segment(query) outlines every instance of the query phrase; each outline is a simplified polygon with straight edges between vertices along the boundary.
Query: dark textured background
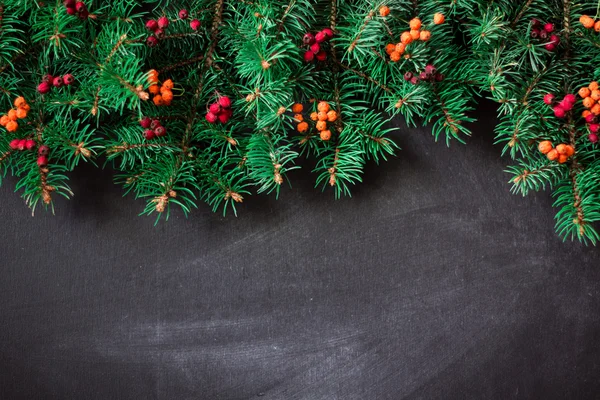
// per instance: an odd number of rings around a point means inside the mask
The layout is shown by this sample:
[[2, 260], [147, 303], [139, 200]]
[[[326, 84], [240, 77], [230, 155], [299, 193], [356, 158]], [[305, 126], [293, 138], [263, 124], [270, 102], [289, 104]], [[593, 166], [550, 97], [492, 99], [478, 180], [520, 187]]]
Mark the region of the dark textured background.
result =
[[397, 138], [404, 151], [380, 168], [369, 167], [364, 184], [355, 189], [353, 198], [335, 202], [330, 194], [311, 190], [315, 178], [306, 169], [293, 173], [294, 188], [283, 191], [280, 201], [264, 196], [254, 196], [241, 208], [239, 217], [222, 218], [203, 207], [186, 220], [177, 212], [169, 223], [153, 227], [154, 219], [136, 216], [143, 206], [111, 184], [111, 173], [83, 167], [71, 178], [76, 198], [58, 203], [56, 217], [40, 212], [32, 219], [9, 179], [0, 190], [0, 266], [0, 399], [294, 399], [313, 400], [430, 399], [598, 399], [600, 394], [600, 250], [558, 240], [554, 233], [552, 199], [545, 193], [524, 199], [510, 194], [499, 146], [493, 146], [493, 109], [487, 105], [478, 115], [482, 121], [467, 146], [436, 144], [427, 130], [402, 130]]

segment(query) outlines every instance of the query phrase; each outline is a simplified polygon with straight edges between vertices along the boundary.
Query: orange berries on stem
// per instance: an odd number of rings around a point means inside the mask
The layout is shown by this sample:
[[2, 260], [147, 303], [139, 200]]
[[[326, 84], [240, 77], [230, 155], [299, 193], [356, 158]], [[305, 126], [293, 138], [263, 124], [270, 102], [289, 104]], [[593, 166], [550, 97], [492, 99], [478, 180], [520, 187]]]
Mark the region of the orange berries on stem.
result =
[[389, 7], [384, 5], [380, 7], [379, 12], [380, 16], [385, 17], [387, 17], [390, 13], [390, 9]]
[[595, 20], [592, 18], [586, 15], [582, 15], [579, 20], [582, 25], [587, 29], [590, 29], [595, 27]]

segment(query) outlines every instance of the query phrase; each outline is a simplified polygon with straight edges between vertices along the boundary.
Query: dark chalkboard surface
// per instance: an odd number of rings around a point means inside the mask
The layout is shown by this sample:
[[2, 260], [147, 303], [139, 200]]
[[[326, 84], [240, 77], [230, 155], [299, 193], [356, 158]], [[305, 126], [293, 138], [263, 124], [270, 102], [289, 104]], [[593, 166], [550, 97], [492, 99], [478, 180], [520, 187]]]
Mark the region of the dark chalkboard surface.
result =
[[436, 144], [427, 129], [404, 129], [397, 136], [403, 150], [396, 159], [367, 171], [364, 184], [354, 190], [354, 198], [340, 201], [312, 189], [314, 177], [306, 168], [293, 173], [294, 188], [283, 190], [280, 201], [260, 195], [248, 199], [237, 217], [223, 218], [203, 207], [186, 219], [176, 212], [170, 222], [153, 227], [154, 219], [135, 216], [144, 207], [111, 184], [111, 172], [84, 167], [71, 178], [76, 197], [71, 201], [58, 201], [56, 217], [40, 212], [32, 219], [9, 180], [0, 190], [0, 265], [0, 399], [301, 399], [305, 400], [440, 399], [595, 399], [600, 397], [600, 250], [562, 241], [554, 235], [552, 200], [547, 193], [524, 198], [510, 194], [499, 146], [493, 146], [494, 109], [488, 105], [479, 110], [480, 123], [467, 146]]

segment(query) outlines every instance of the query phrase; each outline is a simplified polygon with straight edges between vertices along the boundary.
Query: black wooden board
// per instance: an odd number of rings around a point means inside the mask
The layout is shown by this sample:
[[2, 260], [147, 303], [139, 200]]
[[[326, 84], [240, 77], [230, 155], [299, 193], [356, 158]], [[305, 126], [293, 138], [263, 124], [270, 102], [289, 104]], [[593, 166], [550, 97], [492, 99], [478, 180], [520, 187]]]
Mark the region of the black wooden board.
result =
[[313, 190], [314, 175], [306, 168], [292, 173], [293, 188], [283, 190], [279, 201], [267, 196], [252, 196], [240, 209], [239, 217], [222, 217], [203, 206], [186, 219], [177, 211], [169, 222], [153, 227], [153, 218], [135, 216], [144, 206], [113, 185], [111, 173], [84, 166], [72, 176], [74, 200], [57, 202], [57, 216], [39, 212], [33, 219], [8, 178], [0, 190], [0, 399], [300, 399], [307, 400], [440, 399], [598, 399], [600, 395], [600, 249], [562, 241], [554, 233], [552, 198], [546, 193], [523, 198], [511, 194], [500, 146], [493, 146], [494, 108], [487, 105], [477, 112], [480, 120], [466, 146], [435, 143], [428, 129], [404, 129], [396, 136], [403, 149], [391, 162], [369, 167], [362, 185], [355, 189], [352, 198], [334, 202], [332, 194]]

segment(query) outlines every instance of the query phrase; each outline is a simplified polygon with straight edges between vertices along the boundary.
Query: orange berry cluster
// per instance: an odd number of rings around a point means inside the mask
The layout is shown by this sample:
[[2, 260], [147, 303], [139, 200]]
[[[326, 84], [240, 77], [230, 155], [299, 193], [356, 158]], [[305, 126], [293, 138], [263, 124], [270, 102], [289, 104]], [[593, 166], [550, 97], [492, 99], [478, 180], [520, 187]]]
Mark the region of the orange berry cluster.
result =
[[550, 161], [557, 161], [561, 164], [565, 163], [570, 157], [574, 155], [575, 151], [574, 147], [569, 144], [558, 144], [555, 149], [551, 141], [541, 141], [538, 146], [538, 150], [543, 154], [545, 154]]
[[582, 15], [579, 20], [582, 25], [587, 29], [591, 29], [593, 28], [596, 32], [600, 32], [600, 20], [596, 21], [595, 19], [590, 17], [586, 15]]
[[6, 128], [7, 132], [14, 132], [18, 129], [18, 125], [17, 120], [26, 118], [30, 109], [30, 107], [25, 99], [21, 95], [14, 100], [14, 106], [16, 107], [8, 111], [8, 113], [0, 117], [0, 125]]
[[155, 69], [150, 70], [148, 79], [151, 84], [148, 90], [153, 95], [153, 103], [157, 106], [169, 106], [173, 99], [173, 94], [172, 90], [174, 86], [172, 79], [168, 79], [159, 86], [159, 82], [158, 73]]
[[588, 87], [583, 87], [579, 90], [578, 94], [583, 100], [583, 104], [586, 109], [589, 109], [592, 114], [596, 116], [600, 115], [600, 94], [599, 85], [596, 81], [590, 83]]
[[[421, 30], [422, 26], [422, 21], [418, 18], [414, 18], [409, 22], [410, 30], [402, 33], [400, 38], [400, 42], [396, 44], [391, 43], [387, 45], [385, 50], [392, 62], [398, 62], [406, 51], [406, 47], [411, 43], [417, 41], [428, 41], [431, 37], [431, 32], [428, 30]], [[442, 14], [438, 13], [434, 15], [434, 24], [439, 25], [445, 22], [445, 18]]]
[[310, 116], [311, 120], [316, 121], [316, 128], [320, 133], [320, 137], [323, 141], [327, 141], [331, 139], [331, 132], [327, 126], [327, 122], [333, 123], [338, 119], [338, 115], [336, 111], [332, 110], [327, 102], [321, 101], [317, 105], [318, 112], [313, 112]]

